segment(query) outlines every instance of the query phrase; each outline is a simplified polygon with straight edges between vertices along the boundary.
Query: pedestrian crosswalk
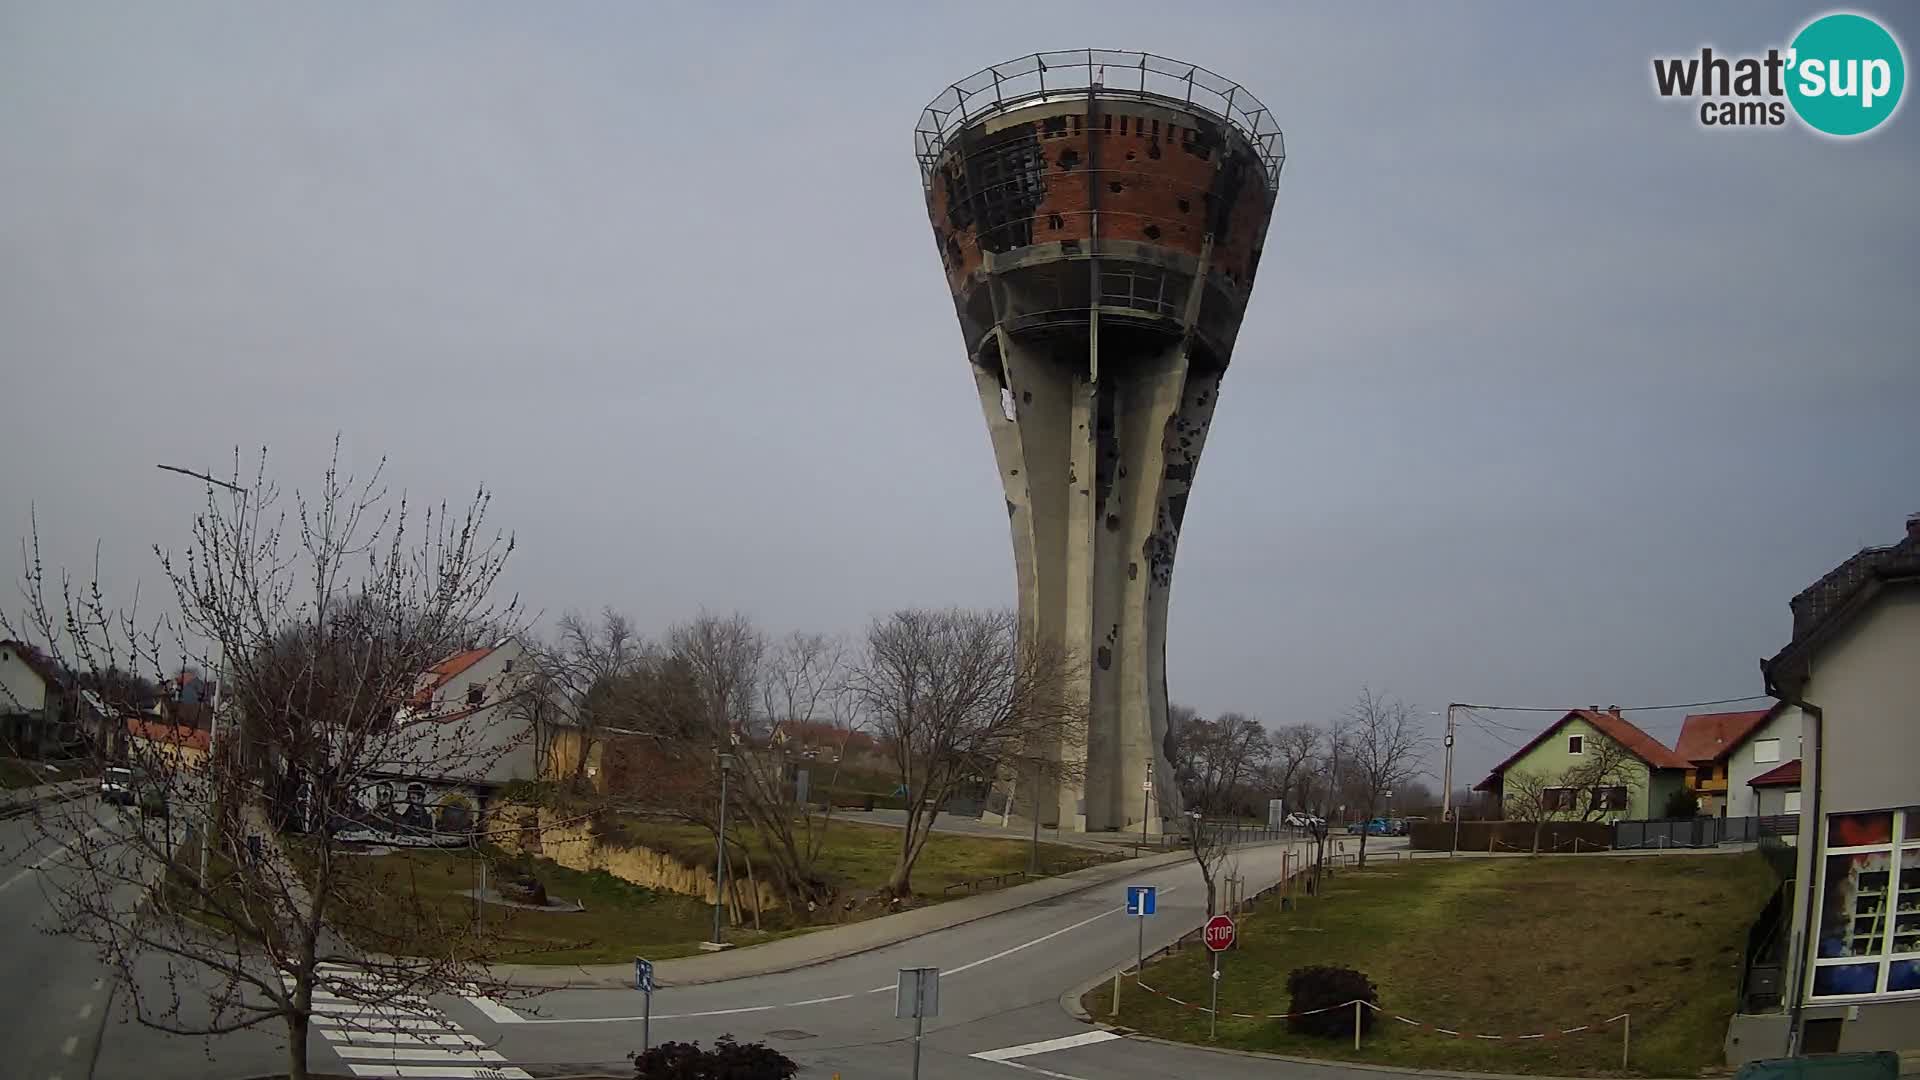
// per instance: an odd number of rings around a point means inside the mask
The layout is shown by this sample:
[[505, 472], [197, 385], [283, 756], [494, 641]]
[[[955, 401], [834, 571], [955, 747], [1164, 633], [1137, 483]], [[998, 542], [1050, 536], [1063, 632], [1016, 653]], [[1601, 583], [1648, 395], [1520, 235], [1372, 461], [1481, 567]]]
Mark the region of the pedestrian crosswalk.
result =
[[[507, 1063], [504, 1056], [467, 1031], [421, 996], [403, 995], [376, 974], [342, 965], [320, 965], [321, 987], [315, 987], [312, 1000], [312, 1026], [355, 1076], [438, 1080], [530, 1080], [530, 1074]], [[292, 988], [291, 976], [283, 979]]]

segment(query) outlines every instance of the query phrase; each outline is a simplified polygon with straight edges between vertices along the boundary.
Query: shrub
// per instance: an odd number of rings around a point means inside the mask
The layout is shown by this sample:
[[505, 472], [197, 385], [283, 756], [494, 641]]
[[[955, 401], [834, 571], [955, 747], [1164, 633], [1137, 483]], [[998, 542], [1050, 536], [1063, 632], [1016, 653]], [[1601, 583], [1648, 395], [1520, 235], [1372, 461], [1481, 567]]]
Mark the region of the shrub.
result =
[[1693, 790], [1683, 787], [1674, 790], [1668, 795], [1663, 810], [1663, 815], [1668, 818], [1689, 819], [1696, 817], [1699, 811], [1699, 805], [1697, 795]]
[[703, 1050], [698, 1043], [667, 1042], [631, 1056], [636, 1068], [635, 1080], [791, 1080], [799, 1069], [795, 1062], [762, 1043], [738, 1044], [731, 1035], [723, 1035], [711, 1049]]
[[[1338, 1008], [1357, 999], [1372, 1005], [1378, 1005], [1378, 990], [1364, 974], [1353, 969], [1327, 966], [1310, 966], [1290, 971], [1286, 985], [1290, 997], [1288, 1031], [1330, 1038], [1352, 1039], [1353, 1035], [1354, 1013], [1352, 1007]], [[1361, 1034], [1370, 1032], [1376, 1015], [1372, 1008], [1361, 1008], [1360, 1013]]]

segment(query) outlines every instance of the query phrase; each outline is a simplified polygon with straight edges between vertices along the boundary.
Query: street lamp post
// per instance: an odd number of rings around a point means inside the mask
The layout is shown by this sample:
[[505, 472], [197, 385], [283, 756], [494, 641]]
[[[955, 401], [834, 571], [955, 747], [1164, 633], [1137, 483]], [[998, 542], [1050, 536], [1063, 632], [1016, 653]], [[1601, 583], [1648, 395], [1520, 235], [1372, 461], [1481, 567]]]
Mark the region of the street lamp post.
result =
[[1143, 785], [1142, 847], [1146, 846], [1148, 835], [1148, 820], [1153, 783], [1153, 762], [1150, 757], [1146, 762], [1145, 777]]
[[720, 801], [716, 834], [716, 864], [715, 871], [716, 893], [713, 914], [713, 928], [711, 942], [717, 946], [724, 943], [723, 935], [722, 916], [724, 901], [725, 875], [724, 841], [726, 824], [728, 778], [733, 761], [731, 753], [721, 752], [718, 756], [718, 764], [721, 776]]
[[[208, 769], [218, 769], [217, 746], [220, 715], [224, 702], [224, 642], [215, 642], [216, 650], [214, 683], [210, 707], [207, 755]], [[198, 844], [199, 880], [203, 888], [208, 874], [208, 853], [212, 840], [212, 790], [203, 790], [199, 794], [205, 804], [201, 809], [201, 826]], [[155, 464], [158, 469], [185, 475], [228, 490], [243, 497], [248, 494], [248, 488], [214, 478], [210, 475], [167, 464]]]

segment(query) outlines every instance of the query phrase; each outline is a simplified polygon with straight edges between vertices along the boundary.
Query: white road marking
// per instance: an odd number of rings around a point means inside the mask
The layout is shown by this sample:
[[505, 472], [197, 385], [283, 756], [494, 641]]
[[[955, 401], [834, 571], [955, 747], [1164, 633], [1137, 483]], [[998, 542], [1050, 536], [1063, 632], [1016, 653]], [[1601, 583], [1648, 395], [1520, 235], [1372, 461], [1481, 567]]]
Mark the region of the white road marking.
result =
[[331, 1016], [315, 1014], [310, 1018], [313, 1026], [331, 1029], [350, 1028], [357, 1030], [393, 1030], [461, 1032], [460, 1028], [451, 1021], [443, 1019], [395, 1018], [371, 1018], [364, 1022], [354, 1017]]
[[1122, 1037], [1105, 1029], [1097, 1029], [1070, 1036], [974, 1053], [971, 1057], [991, 1061], [1002, 1061], [1100, 1043], [1117, 1039]]
[[400, 1061], [436, 1061], [481, 1063], [506, 1061], [504, 1056], [492, 1050], [480, 1049], [453, 1050], [434, 1048], [362, 1047], [336, 1045], [332, 1047], [335, 1053], [344, 1059], [366, 1059]]
[[27, 876], [39, 870], [47, 864], [65, 853], [84, 840], [90, 840], [107, 831], [105, 825], [89, 830], [84, 836], [72, 838], [59, 848], [11, 876], [5, 882], [0, 884], [0, 891], [4, 891]]
[[460, 1076], [469, 1080], [535, 1080], [524, 1068], [502, 1067], [498, 1065], [362, 1065], [356, 1061], [349, 1061], [348, 1066], [356, 1076], [433, 1076], [438, 1079], [447, 1076]]
[[94, 1008], [93, 1002], [83, 1004], [78, 1013], [78, 1018], [82, 1020], [89, 1018]]
[[1086, 1079], [1072, 1074], [1063, 1073], [1045, 1069], [1013, 1060], [1003, 1060], [995, 1063], [1008, 1067], [1048, 1077], [1054, 1080], [1084, 1080]]
[[[857, 995], [852, 992], [797, 1001], [746, 1007], [672, 1014], [653, 1014], [653, 1020], [689, 1019], [769, 1011], [849, 1000]], [[1102, 912], [1074, 924], [953, 969], [941, 972], [943, 979], [1008, 956], [1088, 925], [1108, 916], [1126, 910], [1122, 905]], [[503, 1024], [548, 1024], [627, 1023], [640, 1021], [642, 1016], [588, 1017], [584, 1018], [524, 1017], [510, 1009], [499, 1006], [503, 1015], [496, 1015], [482, 1008], [495, 1022]], [[867, 989], [864, 994], [890, 993], [896, 990], [895, 983]], [[1176, 891], [1178, 885], [1160, 889], [1158, 895], [1164, 896]], [[475, 998], [469, 996], [469, 1001], [479, 1004]]]
[[487, 1044], [478, 1037], [468, 1034], [392, 1032], [373, 1032], [349, 1030], [328, 1033], [333, 1046], [402, 1046], [422, 1048], [484, 1048]]
[[62, 1045], [62, 1052], [64, 1056], [72, 1056], [77, 1048], [78, 1040], [77, 1036], [68, 1036], [64, 1041]]
[[463, 995], [464, 999], [489, 1019], [497, 1023], [519, 1023], [522, 1018], [511, 1009], [493, 998], [482, 995]]

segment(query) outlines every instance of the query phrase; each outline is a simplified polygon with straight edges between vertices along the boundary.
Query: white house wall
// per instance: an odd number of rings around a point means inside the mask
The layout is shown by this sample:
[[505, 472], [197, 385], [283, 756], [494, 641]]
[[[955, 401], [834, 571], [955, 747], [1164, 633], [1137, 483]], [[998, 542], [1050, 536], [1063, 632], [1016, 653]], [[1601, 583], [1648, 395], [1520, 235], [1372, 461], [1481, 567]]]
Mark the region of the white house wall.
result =
[[45, 682], [12, 647], [0, 648], [0, 715], [16, 713], [37, 713], [43, 710], [45, 703]]
[[[1920, 699], [1920, 589], [1906, 588], [1884, 594], [1834, 640], [1815, 652], [1801, 697], [1822, 709], [1821, 739], [1817, 752], [1810, 726], [1802, 749], [1803, 789], [1794, 920], [1795, 971], [1809, 934], [1808, 881], [1821, 870], [1814, 862], [1824, 847], [1824, 820], [1815, 820], [1813, 778], [1819, 775], [1818, 817], [1920, 804], [1920, 724], [1914, 720], [1915, 701]], [[1920, 997], [1906, 995], [1876, 1000], [1805, 1004], [1805, 1019], [1843, 1018], [1841, 1051], [1920, 1047]], [[1806, 983], [1795, 988], [1804, 996]]]
[[[1727, 817], [1744, 817], [1767, 813], [1759, 807], [1755, 790], [1748, 785], [1751, 780], [1801, 756], [1803, 718], [1798, 707], [1784, 706], [1771, 718], [1758, 727], [1728, 755]], [[1779, 742], [1779, 755], [1776, 761], [1762, 763], [1755, 761], [1755, 743], [1776, 738]]]
[[[469, 688], [477, 684], [485, 689], [484, 703], [476, 712], [447, 723], [460, 725], [463, 767], [455, 769], [434, 760], [432, 721], [426, 721], [417, 752], [379, 771], [443, 777], [461, 784], [499, 784], [514, 780], [537, 780], [537, 748], [525, 714], [508, 704], [512, 695], [521, 689], [529, 663], [521, 644], [510, 642], [497, 648], [435, 691], [429, 716], [450, 716], [466, 712]], [[421, 722], [402, 713], [401, 722]]]

